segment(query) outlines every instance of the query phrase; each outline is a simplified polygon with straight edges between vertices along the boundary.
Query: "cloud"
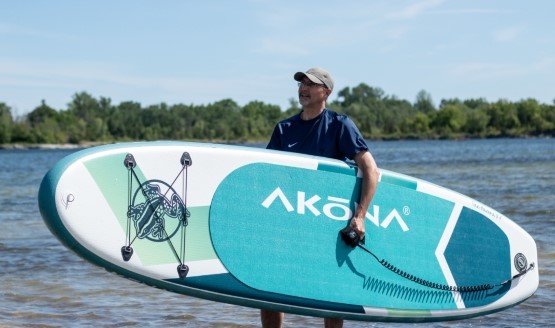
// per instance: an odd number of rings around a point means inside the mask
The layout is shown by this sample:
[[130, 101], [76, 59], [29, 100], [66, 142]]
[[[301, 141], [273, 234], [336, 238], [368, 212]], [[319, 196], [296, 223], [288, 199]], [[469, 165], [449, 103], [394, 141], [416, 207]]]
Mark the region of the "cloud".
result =
[[[53, 99], [61, 99], [66, 102], [70, 95], [81, 91], [85, 91], [91, 94], [110, 98], [117, 102], [129, 100], [151, 104], [163, 101], [170, 103], [209, 103], [222, 99], [230, 98], [239, 103], [246, 103], [258, 97], [253, 96], [253, 90], [257, 90], [257, 96], [264, 96], [265, 101], [269, 100], [274, 103], [284, 103], [288, 94], [286, 90], [288, 84], [293, 85], [292, 79], [289, 74], [278, 78], [271, 76], [254, 78], [250, 75], [233, 76], [227, 77], [217, 76], [213, 78], [193, 76], [188, 77], [161, 75], [145, 75], [138, 72], [126, 72], [112, 65], [101, 62], [74, 61], [70, 62], [53, 62], [41, 60], [26, 60], [0, 57], [0, 86], [5, 89], [10, 89], [12, 94], [19, 93], [39, 93], [38, 98], [25, 105], [26, 111], [38, 104], [40, 99], [46, 99], [47, 103], [51, 104]], [[62, 108], [64, 103], [59, 101], [53, 106]], [[276, 88], [282, 88], [284, 92], [276, 92]]]
[[[51, 61], [37, 59], [35, 60], [4, 58], [0, 59], [0, 75], [5, 80], [9, 78], [18, 79], [23, 82], [26, 78], [30, 81], [34, 80], [47, 81], [58, 81], [69, 80], [81, 82], [91, 80], [109, 82], [122, 82], [121, 74], [117, 74], [113, 68], [104, 63], [98, 62], [76, 61], [70, 62], [66, 61], [62, 62]], [[133, 83], [133, 78], [128, 80]]]
[[517, 70], [509, 64], [498, 63], [478, 62], [472, 63], [464, 63], [453, 66], [449, 72], [458, 78], [465, 78], [473, 80], [482, 79], [494, 79], [498, 78], [502, 76], [506, 77], [515, 75], [517, 72]]
[[503, 80], [509, 78], [513, 79], [520, 78], [531, 77], [533, 76], [538, 77], [542, 75], [553, 75], [549, 72], [555, 71], [555, 57], [542, 57], [524, 64], [513, 62], [481, 62], [465, 63], [453, 66], [452, 68], [448, 70], [455, 78], [463, 78], [469, 80]]
[[0, 23], [0, 35], [12, 37], [33, 38], [45, 39], [58, 40], [62, 40], [67, 41], [76, 40], [77, 38], [68, 35], [56, 33], [48, 32], [45, 30], [41, 30], [12, 24]]
[[523, 32], [526, 29], [522, 26], [513, 26], [507, 28], [499, 29], [493, 32], [493, 37], [496, 42], [509, 42], [513, 41], [519, 37]]
[[300, 46], [293, 41], [281, 41], [274, 39], [270, 38], [266, 38], [259, 41], [254, 51], [259, 53], [276, 54], [284, 55], [289, 56], [305, 56], [309, 55], [309, 51], [307, 51], [305, 47]]
[[394, 13], [389, 16], [390, 18], [403, 19], [410, 19], [416, 17], [420, 15], [429, 9], [434, 8], [444, 3], [446, 0], [421, 0], [409, 5]]
[[555, 57], [544, 57], [539, 60], [533, 64], [533, 67], [536, 71], [551, 74], [551, 72], [555, 71]]

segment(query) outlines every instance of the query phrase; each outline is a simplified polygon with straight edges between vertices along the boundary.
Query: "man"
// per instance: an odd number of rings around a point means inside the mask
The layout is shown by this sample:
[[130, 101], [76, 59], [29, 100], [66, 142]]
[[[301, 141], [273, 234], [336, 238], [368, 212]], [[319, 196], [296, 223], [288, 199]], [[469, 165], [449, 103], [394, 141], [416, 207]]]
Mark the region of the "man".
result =
[[[365, 217], [369, 205], [375, 192], [379, 176], [379, 171], [364, 139], [352, 120], [346, 116], [338, 114], [326, 108], [326, 102], [334, 87], [333, 79], [326, 70], [319, 68], [312, 68], [304, 73], [299, 71], [294, 75], [294, 79], [299, 82], [298, 97], [303, 110], [299, 113], [278, 123], [274, 130], [267, 148], [328, 157], [343, 160], [354, 160], [362, 174], [361, 195], [353, 216], [349, 224], [362, 239], [365, 233]], [[265, 310], [261, 310], [262, 327], [281, 327], [284, 317], [283, 313]], [[343, 320], [336, 318], [325, 318], [325, 327], [343, 327]]]

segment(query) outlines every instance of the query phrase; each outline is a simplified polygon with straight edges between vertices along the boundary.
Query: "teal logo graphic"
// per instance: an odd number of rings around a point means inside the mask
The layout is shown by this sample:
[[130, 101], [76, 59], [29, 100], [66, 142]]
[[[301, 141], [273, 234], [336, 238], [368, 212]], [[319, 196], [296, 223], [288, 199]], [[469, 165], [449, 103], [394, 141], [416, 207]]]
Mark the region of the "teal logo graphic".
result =
[[162, 242], [172, 238], [182, 225], [182, 221], [186, 218], [186, 209], [183, 201], [171, 186], [164, 182], [159, 180], [149, 180], [140, 185], [135, 192], [132, 199], [132, 204], [128, 211], [128, 216], [132, 219], [138, 239], [147, 239], [154, 242]]

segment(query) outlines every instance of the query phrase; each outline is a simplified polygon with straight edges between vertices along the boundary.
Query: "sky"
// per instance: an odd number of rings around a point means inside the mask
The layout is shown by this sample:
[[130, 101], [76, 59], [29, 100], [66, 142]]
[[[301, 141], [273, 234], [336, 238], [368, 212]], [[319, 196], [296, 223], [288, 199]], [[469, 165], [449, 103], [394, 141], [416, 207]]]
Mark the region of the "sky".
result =
[[201, 1], [82, 0], [18, 1], [0, 0], [0, 101], [9, 106], [16, 117], [32, 111], [44, 101], [54, 109], [65, 110], [76, 93], [86, 92], [97, 98], [110, 98], [115, 106], [124, 101], [139, 102], [143, 107], [162, 103], [203, 105], [230, 98], [242, 106], [254, 100], [286, 108], [298, 95], [293, 73], [315, 67], [327, 68], [335, 80], [335, 89], [329, 100], [337, 100], [339, 90], [356, 87], [361, 83], [383, 90], [386, 95], [414, 102], [419, 91], [423, 90], [430, 94], [436, 106], [443, 99], [483, 98], [491, 102], [503, 99], [511, 101], [533, 98], [543, 103], [554, 104], [555, 97], [555, 1], [487, 0], [415, 0], [269, 1], [265, 0]]

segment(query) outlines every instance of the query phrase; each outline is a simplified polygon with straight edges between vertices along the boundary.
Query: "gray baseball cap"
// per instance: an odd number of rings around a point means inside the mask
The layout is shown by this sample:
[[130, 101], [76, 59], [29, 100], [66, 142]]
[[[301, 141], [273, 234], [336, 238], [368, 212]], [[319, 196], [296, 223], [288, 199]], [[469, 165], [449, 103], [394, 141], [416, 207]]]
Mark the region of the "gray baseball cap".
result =
[[333, 89], [334, 85], [334, 82], [330, 74], [325, 70], [321, 68], [311, 68], [305, 72], [298, 72], [294, 74], [294, 80], [301, 82], [302, 78], [306, 76], [308, 78], [313, 82], [319, 84], [323, 84], [329, 89]]

